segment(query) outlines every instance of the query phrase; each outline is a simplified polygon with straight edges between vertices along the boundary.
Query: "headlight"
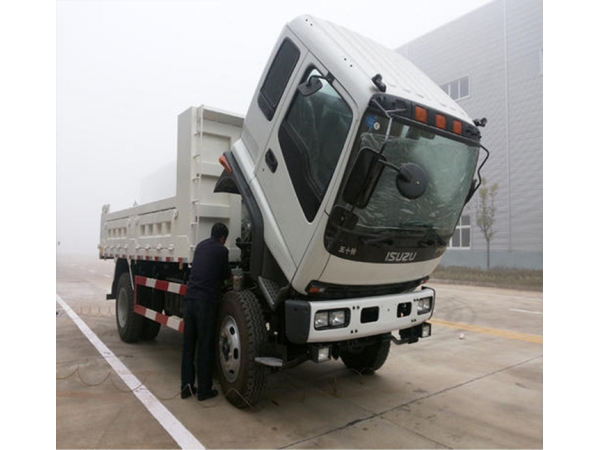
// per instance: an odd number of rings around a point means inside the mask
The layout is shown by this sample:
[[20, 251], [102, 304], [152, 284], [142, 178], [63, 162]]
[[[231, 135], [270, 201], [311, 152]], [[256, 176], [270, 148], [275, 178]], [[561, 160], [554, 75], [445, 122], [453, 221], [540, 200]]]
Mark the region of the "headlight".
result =
[[345, 310], [341, 310], [339, 311], [331, 311], [329, 315], [329, 325], [333, 327], [336, 327], [341, 326], [345, 324]]
[[417, 310], [418, 314], [425, 314], [430, 312], [432, 307], [432, 299], [431, 297], [428, 297], [420, 299], [417, 302]]
[[329, 313], [326, 311], [320, 311], [315, 314], [314, 325], [315, 328], [318, 329], [327, 327], [329, 323]]
[[314, 329], [337, 328], [347, 326], [349, 322], [349, 309], [342, 309], [340, 310], [335, 310], [319, 311], [315, 314], [314, 319]]

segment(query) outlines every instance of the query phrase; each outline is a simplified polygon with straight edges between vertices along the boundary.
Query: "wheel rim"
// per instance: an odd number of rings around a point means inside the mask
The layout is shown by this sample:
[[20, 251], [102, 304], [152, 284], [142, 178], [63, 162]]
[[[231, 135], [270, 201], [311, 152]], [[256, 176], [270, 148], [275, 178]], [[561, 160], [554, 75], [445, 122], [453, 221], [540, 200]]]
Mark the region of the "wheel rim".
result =
[[241, 363], [241, 346], [239, 330], [236, 321], [230, 316], [226, 316], [222, 322], [219, 335], [219, 357], [222, 372], [226, 380], [230, 383], [235, 382], [239, 375]]
[[125, 289], [120, 289], [117, 300], [117, 319], [120, 327], [122, 328], [126, 326], [128, 313], [128, 298], [127, 293]]

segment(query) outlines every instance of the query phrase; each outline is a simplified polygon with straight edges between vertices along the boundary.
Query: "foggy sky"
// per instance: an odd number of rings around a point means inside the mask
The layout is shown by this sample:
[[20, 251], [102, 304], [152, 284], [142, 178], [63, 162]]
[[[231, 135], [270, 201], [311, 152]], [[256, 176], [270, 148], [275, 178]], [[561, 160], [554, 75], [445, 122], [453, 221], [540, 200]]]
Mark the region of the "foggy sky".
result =
[[390, 48], [395, 48], [485, 4], [491, 0], [401, 0], [372, 2], [360, 1], [212, 1], [144, 1], [111, 2], [107, 1], [58, 1], [56, 5], [56, 236], [58, 252], [96, 253], [102, 204], [110, 204], [112, 212], [141, 202], [141, 180], [176, 159], [176, 119], [178, 114], [191, 106], [207, 105], [241, 114], [245, 113], [263, 69], [284, 24], [299, 15], [307, 13], [332, 21], [369, 37]]

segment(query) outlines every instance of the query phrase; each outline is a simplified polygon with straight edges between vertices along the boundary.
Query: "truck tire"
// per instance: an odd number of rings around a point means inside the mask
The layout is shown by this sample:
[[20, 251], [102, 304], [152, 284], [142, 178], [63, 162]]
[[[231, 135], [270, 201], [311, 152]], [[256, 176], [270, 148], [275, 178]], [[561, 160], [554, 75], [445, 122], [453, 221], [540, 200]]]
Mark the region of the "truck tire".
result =
[[260, 348], [266, 340], [266, 326], [259, 302], [255, 295], [248, 291], [231, 291], [225, 294], [219, 305], [216, 324], [216, 360], [217, 376], [225, 396], [230, 403], [238, 408], [243, 409], [253, 406], [259, 401], [266, 381], [266, 370], [264, 366], [255, 362], [255, 357], [259, 356]]
[[390, 340], [385, 338], [390, 334], [378, 336], [377, 343], [364, 347], [358, 351], [348, 350], [342, 351], [340, 354], [342, 360], [349, 369], [355, 370], [364, 375], [370, 375], [383, 366], [388, 356], [390, 348]]
[[134, 294], [130, 279], [129, 273], [122, 273], [118, 281], [116, 299], [116, 322], [120, 338], [125, 342], [130, 343], [138, 341], [142, 336], [144, 321], [145, 318], [133, 312], [134, 304]]
[[141, 336], [142, 340], [152, 340], [157, 337], [160, 331], [161, 327], [160, 323], [149, 319], [144, 317]]

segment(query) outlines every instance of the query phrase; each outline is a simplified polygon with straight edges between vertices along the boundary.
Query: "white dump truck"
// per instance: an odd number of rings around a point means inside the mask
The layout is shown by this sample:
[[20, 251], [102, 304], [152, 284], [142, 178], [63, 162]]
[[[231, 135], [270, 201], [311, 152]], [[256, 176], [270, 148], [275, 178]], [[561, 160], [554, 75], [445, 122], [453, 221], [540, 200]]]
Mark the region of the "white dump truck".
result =
[[162, 325], [182, 331], [184, 295], [196, 244], [209, 236], [213, 223], [224, 222], [231, 231], [227, 242], [234, 279], [222, 292], [216, 326], [216, 372], [223, 393], [232, 404], [242, 409], [258, 403], [269, 371], [284, 370], [309, 360], [319, 362], [340, 358], [348, 368], [370, 374], [385, 364], [391, 344], [414, 343], [430, 334], [436, 292], [424, 284], [443, 256], [464, 206], [479, 185], [480, 134], [475, 121], [422, 72], [398, 54], [358, 34], [315, 17], [301, 16], [285, 25], [260, 80], [245, 117], [204, 106], [190, 108], [178, 116], [176, 196], [115, 212], [105, 205], [101, 215], [100, 258], [115, 260], [114, 277], [108, 299], [116, 299], [116, 322], [120, 336], [126, 343], [155, 338]]

